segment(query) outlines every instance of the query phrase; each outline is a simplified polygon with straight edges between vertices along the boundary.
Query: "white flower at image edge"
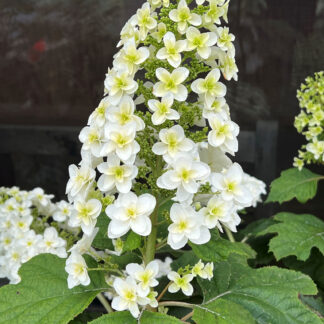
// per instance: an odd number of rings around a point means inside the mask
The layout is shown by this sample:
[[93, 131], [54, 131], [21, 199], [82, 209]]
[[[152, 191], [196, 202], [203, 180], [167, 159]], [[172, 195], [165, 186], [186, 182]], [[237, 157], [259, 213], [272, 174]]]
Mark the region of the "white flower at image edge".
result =
[[144, 194], [138, 197], [132, 192], [125, 194], [120, 194], [117, 200], [111, 205], [107, 206], [106, 213], [111, 220], [108, 227], [108, 238], [118, 238], [127, 233], [130, 229], [134, 232], [142, 236], [148, 236], [151, 232], [152, 225], [149, 217], [155, 208], [156, 202], [155, 197], [149, 194]]
[[157, 276], [159, 272], [159, 266], [158, 262], [154, 260], [149, 263], [148, 264], [145, 268], [135, 263], [128, 264], [126, 267], [126, 272], [137, 281], [139, 282], [138, 287], [142, 292], [144, 296], [145, 295], [149, 294], [150, 290], [151, 287], [155, 287], [159, 284], [157, 280], [155, 279]]
[[80, 254], [76, 253], [72, 253], [66, 261], [65, 271], [68, 273], [68, 288], [71, 289], [76, 286], [81, 285], [79, 284], [86, 286], [90, 284], [90, 279], [87, 270], [87, 265], [84, 259]]
[[102, 206], [99, 200], [95, 199], [91, 199], [87, 202], [83, 201], [76, 201], [74, 204], [74, 210], [69, 221], [69, 226], [76, 227], [81, 226], [83, 232], [87, 235], [91, 235], [95, 227], [97, 219], [101, 211]]
[[203, 224], [203, 220], [191, 206], [185, 206], [175, 203], [171, 207], [170, 213], [170, 217], [173, 223], [168, 227], [169, 234], [168, 235], [168, 243], [172, 248], [176, 250], [181, 248], [185, 246], [189, 240], [193, 243], [199, 245], [207, 243], [211, 237], [209, 230]]
[[176, 272], [172, 271], [172, 272], [168, 274], [168, 279], [172, 282], [170, 286], [168, 287], [168, 291], [171, 293], [175, 293], [179, 291], [181, 289], [182, 292], [187, 296], [191, 296], [193, 293], [193, 286], [189, 283], [193, 280], [194, 276], [192, 274], [188, 274], [183, 276], [181, 276]]
[[138, 305], [142, 305], [142, 306], [146, 305], [150, 303], [150, 299], [146, 298], [145, 294], [141, 294], [140, 290], [139, 290], [135, 280], [130, 277], [128, 277], [124, 280], [120, 278], [116, 278], [113, 284], [113, 286], [118, 296], [114, 297], [111, 305], [114, 310], [120, 311], [129, 310], [133, 317], [137, 318], [140, 314]]

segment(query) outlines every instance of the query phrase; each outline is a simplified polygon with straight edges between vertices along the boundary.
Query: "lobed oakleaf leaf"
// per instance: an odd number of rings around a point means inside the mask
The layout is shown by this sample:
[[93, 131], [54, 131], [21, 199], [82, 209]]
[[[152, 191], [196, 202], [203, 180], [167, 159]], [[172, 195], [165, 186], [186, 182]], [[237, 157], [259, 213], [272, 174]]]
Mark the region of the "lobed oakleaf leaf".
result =
[[323, 176], [316, 174], [305, 168], [300, 171], [296, 168], [292, 168], [282, 172], [279, 178], [276, 179], [272, 182], [270, 192], [266, 202], [279, 202], [280, 204], [284, 202], [289, 201], [295, 198], [301, 203], [305, 203], [316, 195], [318, 183], [319, 180], [323, 179]]
[[[198, 324], [216, 324], [220, 323], [225, 324], [239, 323], [282, 324], [300, 324], [304, 323], [321, 324], [320, 318], [303, 304], [298, 297], [299, 294], [310, 295], [314, 295], [318, 292], [315, 285], [309, 277], [301, 273], [285, 269], [281, 269], [276, 267], [266, 267], [258, 269], [253, 269], [249, 267], [242, 257], [233, 255], [225, 262], [215, 263], [214, 276], [211, 281], [205, 280], [199, 280], [204, 296], [204, 300], [203, 304], [196, 307], [194, 313], [194, 318]], [[241, 312], [245, 322], [234, 319], [235, 314], [229, 313], [230, 308], [235, 313], [240, 307], [245, 310]], [[245, 313], [248, 312], [250, 316]]]
[[280, 222], [270, 226], [259, 234], [278, 233], [278, 235], [271, 239], [269, 245], [269, 250], [273, 252], [277, 260], [278, 260], [291, 255], [295, 255], [300, 260], [305, 261], [310, 255], [311, 249], [316, 246], [324, 255], [324, 222], [313, 215], [307, 214], [295, 214], [286, 212], [282, 212], [274, 216], [274, 220]]
[[197, 257], [205, 261], [216, 262], [222, 261], [227, 259], [233, 253], [244, 256], [247, 259], [254, 258], [256, 254], [254, 250], [248, 245], [244, 243], [238, 242], [231, 242], [225, 239], [221, 238], [218, 232], [214, 231], [212, 234], [211, 239], [207, 244], [201, 245], [197, 245], [189, 243]]
[[[9, 285], [5, 286], [0, 289], [0, 324], [7, 324], [11, 323], [20, 324], [66, 324], [80, 313], [90, 304], [97, 294], [107, 289], [107, 285], [101, 272], [90, 272], [91, 284], [87, 286], [79, 286], [72, 289], [68, 289], [67, 282], [67, 274], [65, 271], [65, 260], [51, 254], [40, 254], [21, 266], [19, 273], [22, 279], [20, 283], [16, 285]], [[89, 266], [96, 267], [96, 262], [89, 258], [87, 262]]]
[[145, 311], [142, 315], [139, 320], [135, 320], [129, 312], [117, 312], [102, 316], [94, 321], [90, 322], [90, 324], [139, 324], [137, 323], [144, 324], [179, 324], [183, 323], [178, 319], [172, 316], [166, 315], [165, 314], [149, 312]]

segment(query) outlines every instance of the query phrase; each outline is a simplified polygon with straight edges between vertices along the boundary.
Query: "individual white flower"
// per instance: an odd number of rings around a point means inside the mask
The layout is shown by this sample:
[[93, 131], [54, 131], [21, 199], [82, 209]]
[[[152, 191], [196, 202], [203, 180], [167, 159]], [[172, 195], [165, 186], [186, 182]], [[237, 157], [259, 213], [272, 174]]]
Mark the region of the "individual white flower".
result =
[[122, 126], [126, 125], [130, 123], [135, 123], [136, 127], [136, 131], [140, 131], [144, 129], [145, 128], [145, 124], [142, 119], [134, 114], [135, 109], [135, 105], [133, 100], [132, 98], [128, 96], [124, 96], [121, 100], [118, 106], [119, 107], [113, 106], [111, 106], [107, 111], [106, 117], [111, 123], [115, 123]]
[[177, 198], [179, 201], [183, 201], [187, 200], [190, 196], [198, 191], [199, 185], [197, 181], [201, 181], [206, 179], [209, 175], [210, 171], [209, 167], [205, 163], [193, 161], [190, 155], [182, 154], [171, 163], [171, 169], [158, 178], [157, 183], [158, 187], [165, 189], [172, 190], [177, 189]]
[[95, 125], [98, 127], [103, 127], [106, 121], [105, 115], [106, 117], [106, 112], [110, 105], [109, 98], [110, 97], [104, 97], [100, 102], [97, 108], [93, 111], [89, 117], [88, 122], [89, 125]]
[[200, 145], [199, 148], [199, 154], [201, 162], [207, 163], [211, 170], [211, 172], [220, 172], [228, 168], [232, 165], [232, 162], [221, 149], [212, 146], [207, 143], [206, 144], [208, 145], [204, 146]]
[[66, 245], [66, 241], [60, 237], [59, 236], [57, 230], [53, 227], [48, 227], [50, 228], [46, 228], [43, 234], [43, 239], [40, 243], [40, 246], [44, 254], [45, 253], [49, 253], [57, 255], [62, 258], [65, 258], [67, 255], [65, 247]]
[[312, 153], [313, 154], [315, 159], [318, 160], [322, 159], [324, 162], [324, 141], [320, 141], [316, 140], [315, 141], [306, 145], [306, 149], [307, 151]]
[[205, 277], [204, 279], [212, 280], [210, 279], [212, 279], [214, 275], [213, 272], [214, 268], [214, 264], [211, 262], [209, 263], [207, 263], [204, 268]]
[[161, 102], [157, 100], [153, 99], [149, 100], [148, 103], [149, 109], [154, 112], [152, 115], [152, 122], [154, 125], [158, 125], [162, 124], [167, 120], [176, 120], [180, 118], [179, 114], [176, 110], [172, 109], [171, 108], [173, 104], [174, 100], [173, 95], [169, 94], [168, 94], [162, 98]]
[[149, 305], [153, 308], [157, 308], [158, 306], [158, 302], [156, 298], [158, 296], [158, 292], [152, 290], [152, 291], [148, 292], [150, 293], [145, 297], [149, 299], [149, 301], [148, 305]]
[[219, 69], [214, 69], [210, 72], [209, 72], [205, 79], [200, 78], [194, 81], [191, 85], [192, 90], [196, 93], [200, 95], [204, 98], [206, 105], [211, 106], [215, 99], [218, 98], [224, 97], [226, 93], [226, 87], [223, 83], [219, 82], [218, 81], [220, 77], [220, 73]]
[[152, 33], [152, 37], [156, 39], [159, 43], [161, 42], [164, 36], [167, 32], [167, 28], [165, 24], [163, 23], [159, 23], [157, 27], [157, 31]]
[[110, 102], [114, 105], [118, 105], [121, 99], [125, 95], [131, 95], [135, 93], [138, 87], [137, 83], [129, 73], [127, 70], [117, 69], [119, 70], [110, 70], [106, 76], [105, 83], [105, 87], [109, 93], [109, 98]]
[[155, 208], [156, 202], [155, 197], [149, 194], [144, 194], [138, 197], [132, 192], [125, 194], [120, 194], [117, 200], [106, 208], [106, 213], [109, 218], [111, 218], [108, 229], [108, 238], [117, 238], [122, 236], [127, 233], [130, 229], [134, 232], [142, 236], [148, 236], [151, 232], [152, 225], [149, 217]]
[[230, 119], [230, 116], [229, 107], [226, 102], [224, 98], [216, 98], [213, 103], [209, 106], [205, 104], [203, 106], [203, 117], [207, 119], [211, 118], [216, 114], [226, 120]]
[[114, 248], [115, 253], [119, 256], [123, 252], [124, 242], [119, 238], [115, 239], [112, 240], [112, 241]]
[[126, 43], [133, 38], [134, 38], [136, 43], [137, 45], [140, 41], [141, 36], [139, 31], [138, 27], [135, 27], [136, 23], [136, 17], [134, 14], [124, 26], [121, 31], [120, 36], [121, 38], [117, 45], [117, 47], [119, 47]]
[[205, 277], [204, 268], [204, 263], [200, 260], [193, 266], [192, 270], [192, 274], [195, 278], [196, 277], [198, 276], [203, 278]]
[[151, 301], [145, 296], [141, 295], [135, 280], [131, 277], [127, 277], [125, 280], [118, 278], [115, 279], [113, 286], [118, 296], [114, 297], [111, 305], [114, 310], [120, 311], [129, 310], [133, 317], [137, 318], [140, 314], [138, 305], [142, 305], [142, 306], [146, 305]]
[[80, 197], [85, 197], [88, 191], [89, 187], [93, 184], [95, 177], [96, 174], [94, 170], [90, 167], [86, 165], [82, 164], [79, 169], [76, 165], [70, 165], [69, 168], [69, 178], [70, 176], [68, 183], [67, 182], [66, 192], [70, 197], [74, 198], [78, 195], [82, 196]]
[[262, 201], [261, 195], [265, 195], [266, 193], [266, 184], [262, 181], [255, 178], [245, 173], [243, 175], [243, 185], [248, 188], [248, 189], [252, 196], [252, 200], [251, 205], [256, 208], [257, 203]]
[[221, 116], [217, 115], [213, 115], [209, 120], [209, 124], [212, 130], [208, 133], [208, 141], [211, 146], [220, 148], [223, 152], [227, 152], [233, 155], [238, 151], [238, 142], [237, 137], [239, 133], [239, 126], [231, 120], [223, 120]]
[[150, 53], [147, 47], [141, 47], [137, 49], [135, 38], [132, 38], [126, 42], [123, 48], [119, 54], [114, 61], [114, 66], [118, 69], [122, 69], [126, 66], [130, 75], [136, 72], [141, 64], [146, 61], [150, 54]]
[[149, 31], [153, 29], [157, 26], [157, 22], [151, 15], [151, 11], [150, 4], [146, 2], [146, 3], [143, 4], [142, 8], [137, 10], [136, 16], [136, 20], [135, 20], [137, 24], [140, 28], [140, 33], [141, 41], [145, 39]]
[[206, 59], [210, 56], [211, 52], [211, 46], [215, 45], [217, 41], [217, 36], [216, 34], [212, 32], [202, 33], [197, 28], [193, 27], [189, 27], [187, 31], [186, 30], [187, 46], [187, 51], [197, 50], [197, 52], [201, 58]]
[[155, 287], [159, 284], [157, 280], [155, 279], [158, 274], [159, 270], [159, 266], [158, 261], [154, 260], [147, 264], [146, 268], [135, 263], [131, 263], [126, 266], [126, 272], [133, 278], [138, 282], [138, 289], [142, 291], [140, 292], [145, 296], [149, 294], [150, 290], [151, 287]]
[[234, 201], [242, 206], [246, 206], [250, 205], [252, 198], [251, 194], [247, 188], [243, 184], [243, 171], [241, 167], [238, 163], [234, 163], [231, 167], [225, 171], [221, 173], [213, 173], [211, 176], [211, 183], [213, 187], [214, 191], [219, 191], [222, 198], [226, 201], [230, 201], [234, 200]]
[[231, 201], [227, 201], [223, 199], [219, 196], [213, 196], [208, 202], [206, 207], [200, 209], [198, 213], [204, 219], [204, 223], [207, 228], [212, 229], [216, 227], [222, 232], [224, 232], [222, 228], [221, 223], [225, 223], [230, 222], [232, 217], [232, 213], [236, 211]]
[[68, 288], [71, 289], [76, 286], [80, 285], [88, 286], [90, 283], [90, 278], [87, 271], [87, 265], [83, 257], [80, 254], [73, 252], [66, 261], [65, 271], [68, 273], [68, 278], [67, 280], [68, 284]]
[[159, 259], [155, 260], [158, 262], [159, 268], [159, 272], [157, 276], [155, 277], [158, 279], [164, 276], [166, 276], [172, 271], [171, 267], [171, 263], [174, 261], [169, 257], [166, 257], [164, 261], [163, 261]]
[[125, 163], [129, 163], [130, 164], [134, 163], [136, 155], [140, 150], [140, 146], [135, 139], [136, 133], [136, 127], [134, 123], [122, 126], [114, 124], [110, 124], [106, 126], [105, 131], [107, 142], [103, 147], [101, 153], [102, 156], [107, 156], [114, 151], [118, 157]]
[[209, 0], [209, 9], [203, 17], [204, 26], [209, 29], [217, 30], [216, 26], [213, 24], [219, 24], [221, 23], [220, 19], [225, 13], [225, 11], [223, 7], [219, 6], [219, 0]]
[[201, 17], [197, 14], [191, 12], [187, 4], [186, 0], [181, 0], [178, 5], [177, 9], [174, 9], [170, 11], [169, 16], [172, 21], [177, 22], [178, 26], [178, 31], [180, 34], [184, 34], [188, 28], [188, 24], [190, 24], [194, 26], [198, 26], [201, 25], [202, 21]]
[[53, 219], [58, 222], [63, 222], [69, 218], [71, 216], [73, 208], [72, 207], [70, 204], [63, 200], [56, 204], [56, 210], [53, 214]]
[[85, 126], [81, 131], [79, 135], [79, 139], [82, 144], [83, 142], [83, 149], [86, 150], [90, 150], [93, 155], [99, 158], [104, 139], [103, 129], [96, 126], [91, 126], [93, 127]]
[[91, 235], [95, 227], [97, 219], [100, 214], [102, 206], [99, 200], [95, 199], [91, 199], [88, 201], [84, 201], [78, 200], [74, 202], [74, 209], [69, 221], [69, 226], [76, 227], [81, 226], [83, 232], [87, 235]]
[[111, 190], [115, 188], [122, 193], [126, 193], [130, 191], [132, 184], [132, 180], [137, 176], [138, 170], [136, 166], [126, 164], [120, 165], [120, 159], [115, 155], [113, 154], [108, 156], [107, 161], [102, 163], [98, 165], [98, 169], [102, 174], [98, 180], [98, 187], [101, 191], [106, 192]]
[[235, 36], [234, 35], [229, 33], [229, 28], [227, 27], [218, 27], [217, 30], [218, 37], [217, 46], [223, 50], [233, 51], [234, 49], [233, 43], [231, 43], [235, 40]]
[[69, 252], [73, 252], [82, 255], [88, 252], [91, 248], [92, 243], [97, 234], [99, 230], [98, 226], [97, 228], [94, 229], [90, 235], [83, 234], [82, 239], [81, 239], [75, 244], [70, 248]]
[[22, 232], [26, 232], [29, 231], [30, 226], [33, 221], [33, 218], [30, 214], [29, 216], [21, 217], [14, 217], [11, 224], [13, 224], [14, 228]]
[[171, 164], [174, 159], [176, 158], [179, 153], [187, 152], [191, 151], [194, 147], [194, 142], [186, 137], [183, 129], [180, 125], [176, 125], [168, 129], [162, 129], [159, 133], [159, 137], [161, 141], [154, 144], [151, 150], [157, 155], [163, 155], [164, 160], [168, 163]]
[[38, 254], [40, 250], [40, 246], [42, 239], [42, 235], [38, 234], [36, 234], [34, 230], [30, 230], [21, 238], [17, 241], [17, 245], [21, 247], [23, 249], [24, 253], [22, 256], [21, 260], [23, 263], [28, 261], [31, 258]]
[[181, 276], [176, 272], [172, 271], [172, 272], [168, 274], [168, 279], [172, 282], [168, 289], [169, 293], [175, 293], [179, 291], [181, 289], [182, 292], [187, 296], [191, 296], [193, 293], [193, 286], [189, 283], [193, 280], [194, 276], [192, 274], [188, 274], [183, 276]]
[[189, 75], [189, 70], [184, 67], [180, 67], [173, 70], [172, 73], [168, 72], [165, 68], [157, 68], [156, 73], [157, 77], [160, 81], [155, 84], [153, 88], [153, 94], [157, 97], [163, 97], [170, 93], [176, 100], [181, 102], [186, 100], [188, 95], [188, 91], [186, 87], [182, 83]]
[[233, 52], [228, 52], [226, 53], [220, 50], [219, 61], [221, 70], [223, 75], [226, 80], [230, 80], [233, 78], [236, 82], [238, 79], [238, 71], [239, 71], [234, 57], [233, 50], [231, 51]]
[[55, 196], [53, 195], [46, 195], [43, 189], [38, 187], [38, 188], [33, 189], [30, 193], [30, 196], [34, 203], [42, 207], [46, 207], [51, 203], [51, 199]]
[[185, 206], [175, 203], [171, 207], [170, 213], [170, 217], [173, 223], [168, 227], [169, 234], [168, 235], [168, 243], [172, 248], [176, 250], [181, 248], [185, 246], [189, 240], [195, 244], [203, 244], [207, 243], [210, 239], [210, 233], [208, 229], [202, 224], [202, 219], [191, 206]]
[[161, 60], [165, 60], [166, 59], [169, 63], [169, 64], [175, 68], [179, 67], [181, 63], [181, 53], [186, 50], [187, 46], [187, 41], [183, 40], [176, 41], [175, 35], [171, 32], [167, 32], [164, 36], [163, 39], [165, 47], [162, 48], [157, 52], [156, 57]]

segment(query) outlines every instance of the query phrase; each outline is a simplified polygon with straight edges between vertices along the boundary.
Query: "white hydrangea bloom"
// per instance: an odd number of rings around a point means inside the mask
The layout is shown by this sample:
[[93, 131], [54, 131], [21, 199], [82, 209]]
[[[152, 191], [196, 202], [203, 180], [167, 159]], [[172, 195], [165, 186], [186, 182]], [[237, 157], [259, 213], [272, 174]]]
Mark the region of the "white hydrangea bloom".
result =
[[172, 205], [170, 212], [170, 217], [173, 223], [168, 228], [169, 233], [168, 238], [168, 243], [172, 248], [176, 250], [181, 248], [185, 246], [189, 240], [196, 244], [203, 244], [207, 243], [210, 239], [210, 233], [208, 229], [202, 224], [203, 220], [192, 207], [185, 207], [176, 203]]
[[153, 94], [157, 97], [163, 97], [167, 95], [167, 94], [171, 94], [176, 100], [181, 102], [186, 100], [188, 95], [188, 91], [186, 87], [181, 83], [187, 78], [189, 74], [189, 70], [184, 67], [180, 67], [175, 69], [170, 73], [170, 72], [163, 68], [158, 68], [156, 71], [156, 76], [159, 81], [154, 86], [153, 90]]
[[175, 293], [179, 291], [180, 290], [187, 296], [191, 296], [193, 293], [193, 286], [189, 283], [193, 280], [194, 276], [192, 274], [188, 274], [183, 276], [181, 276], [176, 272], [172, 271], [172, 272], [168, 274], [168, 279], [173, 283], [169, 286], [168, 291], [171, 293]]
[[113, 238], [117, 238], [127, 233], [130, 229], [134, 232], [142, 236], [146, 236], [150, 234], [152, 226], [151, 221], [149, 217], [155, 207], [156, 203], [155, 197], [149, 194], [144, 194], [138, 197], [134, 193], [130, 192], [126, 194], [120, 194], [117, 200], [106, 208], [106, 213], [109, 218], [111, 218], [108, 229], [108, 237]]
[[80, 254], [76, 253], [72, 253], [66, 261], [65, 271], [68, 273], [68, 278], [67, 280], [69, 289], [71, 289], [76, 286], [80, 285], [88, 286], [90, 283], [90, 278], [88, 274], [87, 268], [88, 268], [86, 263], [84, 259]]

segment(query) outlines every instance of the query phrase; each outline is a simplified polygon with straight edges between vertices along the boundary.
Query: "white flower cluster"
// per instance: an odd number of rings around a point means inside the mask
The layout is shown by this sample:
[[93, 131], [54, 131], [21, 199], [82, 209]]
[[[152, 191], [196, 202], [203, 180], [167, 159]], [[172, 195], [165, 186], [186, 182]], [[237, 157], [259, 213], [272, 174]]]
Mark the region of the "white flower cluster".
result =
[[71, 205], [64, 201], [54, 203], [51, 201], [54, 196], [45, 194], [41, 188], [36, 188], [31, 191], [23, 191], [16, 187], [8, 188], [0, 187], [0, 277], [7, 278], [14, 284], [20, 282], [20, 277], [18, 273], [21, 264], [26, 262], [33, 257], [42, 253], [51, 253], [63, 258], [67, 257], [66, 248], [66, 241], [60, 237], [56, 228], [51, 226], [47, 221], [50, 217], [64, 228], [64, 222], [70, 217], [72, 209]]
[[[120, 50], [114, 57], [113, 68], [108, 70], [104, 84], [105, 96], [90, 117], [87, 126], [82, 129], [79, 138], [82, 143], [82, 160], [79, 166], [73, 165], [69, 167], [70, 179], [67, 185], [67, 194], [74, 208], [70, 222], [71, 226], [81, 226], [86, 244], [86, 249], [73, 248], [66, 269], [69, 274], [69, 288], [79, 284], [88, 285], [90, 281], [82, 254], [91, 247], [98, 216], [104, 211], [109, 219], [108, 238], [112, 239], [119, 254], [123, 252], [119, 241], [131, 230], [147, 242], [157, 232], [152, 229], [158, 226], [154, 218], [161, 203], [167, 199], [174, 201], [169, 213], [170, 219], [166, 241], [172, 249], [181, 249], [189, 241], [195, 244], [205, 244], [211, 239], [210, 230], [227, 228], [234, 232], [240, 221], [239, 210], [256, 204], [266, 187], [262, 182], [245, 174], [240, 166], [229, 159], [226, 154], [234, 155], [238, 150], [239, 126], [230, 119], [229, 105], [225, 101], [226, 87], [220, 80], [222, 74], [226, 80], [237, 79], [238, 70], [235, 61], [234, 37], [227, 27], [220, 27], [221, 19], [227, 22], [228, 0], [196, 0], [197, 6], [188, 5], [187, 1], [149, 0], [129, 20], [121, 31]], [[156, 263], [144, 258], [146, 269], [128, 265], [126, 278], [117, 278], [113, 285], [118, 295], [111, 306], [118, 310], [129, 309], [136, 318], [139, 313], [138, 305], [155, 305], [152, 287], [156, 286]], [[189, 282], [190, 276], [184, 279], [172, 274], [173, 286], [184, 280]], [[212, 265], [208, 265], [201, 277], [210, 278]], [[108, 196], [115, 196], [115, 201], [107, 206], [103, 203]], [[176, 286], [189, 293], [191, 289], [185, 284]], [[145, 286], [136, 272], [141, 273], [147, 279]], [[194, 129], [199, 129], [204, 136], [196, 137]]]

